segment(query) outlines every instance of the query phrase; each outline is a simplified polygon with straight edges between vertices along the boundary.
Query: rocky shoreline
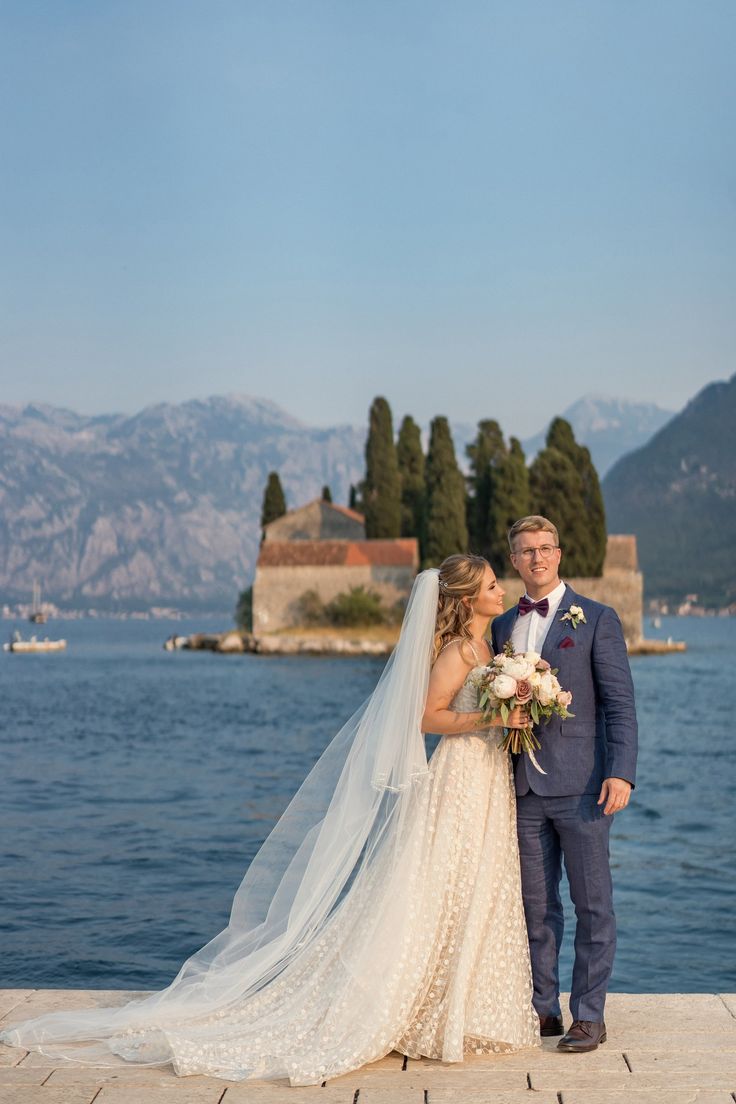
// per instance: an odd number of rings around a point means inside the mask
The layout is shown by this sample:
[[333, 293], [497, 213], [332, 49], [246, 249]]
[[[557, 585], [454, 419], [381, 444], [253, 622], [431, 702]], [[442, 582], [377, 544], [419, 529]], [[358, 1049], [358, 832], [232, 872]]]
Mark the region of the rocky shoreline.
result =
[[[164, 647], [167, 651], [184, 650], [203, 650], [223, 654], [346, 656], [367, 656], [376, 657], [389, 656], [394, 646], [394, 640], [364, 639], [357, 635], [350, 636], [301, 633], [258, 635], [238, 630], [228, 630], [221, 633], [197, 633], [187, 636], [173, 635], [166, 640]], [[630, 656], [655, 655], [686, 651], [686, 645], [683, 641], [641, 640], [628, 646]]]
[[219, 634], [205, 633], [196, 633], [189, 636], [171, 636], [164, 644], [165, 650], [206, 650], [221, 654], [357, 656], [388, 656], [393, 649], [395, 642], [387, 640], [372, 640], [334, 635], [286, 634], [275, 634], [259, 636], [239, 630], [230, 630]]

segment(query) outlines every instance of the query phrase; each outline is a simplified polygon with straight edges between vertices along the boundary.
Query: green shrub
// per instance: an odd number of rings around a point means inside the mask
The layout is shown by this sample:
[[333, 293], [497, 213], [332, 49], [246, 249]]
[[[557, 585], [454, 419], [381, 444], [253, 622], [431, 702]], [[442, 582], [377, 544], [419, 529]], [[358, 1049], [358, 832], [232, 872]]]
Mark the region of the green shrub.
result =
[[327, 622], [326, 610], [324, 605], [316, 590], [311, 589], [304, 592], [296, 602], [299, 620], [301, 624], [312, 627], [322, 625]]
[[367, 590], [362, 586], [351, 588], [349, 592], [337, 595], [333, 600], [326, 605], [325, 610], [329, 624], [341, 627], [353, 627], [385, 623], [386, 618], [379, 595], [372, 591]]
[[253, 624], [252, 611], [252, 585], [239, 594], [238, 600], [235, 612], [235, 621], [238, 628], [252, 633]]

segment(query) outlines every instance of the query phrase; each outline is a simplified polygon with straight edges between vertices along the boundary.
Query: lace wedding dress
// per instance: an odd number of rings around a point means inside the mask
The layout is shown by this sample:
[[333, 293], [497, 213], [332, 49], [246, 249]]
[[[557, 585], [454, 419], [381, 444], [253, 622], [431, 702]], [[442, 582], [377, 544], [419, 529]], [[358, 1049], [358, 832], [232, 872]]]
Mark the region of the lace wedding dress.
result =
[[[398, 786], [384, 776], [370, 841], [370, 861], [358, 862], [322, 921], [298, 940], [251, 992], [226, 991], [220, 980], [216, 1000], [209, 1000], [207, 985], [218, 959], [212, 955], [177, 1003], [150, 1003], [168, 993], [116, 1010], [52, 1014], [2, 1032], [3, 1041], [76, 1060], [73, 1047], [53, 1048], [48, 1042], [103, 1039], [106, 1054], [149, 1065], [171, 1062], [179, 1075], [208, 1074], [234, 1080], [287, 1077], [293, 1085], [317, 1084], [376, 1060], [393, 1050], [458, 1063], [466, 1052], [501, 1052], [539, 1045], [538, 1019], [532, 1005], [532, 983], [521, 891], [510, 756], [498, 749], [498, 732], [493, 730], [443, 737], [425, 770], [412, 770]], [[457, 711], [476, 710], [478, 694], [470, 674], [451, 705]], [[99, 1061], [99, 1045], [89, 1059]], [[228, 974], [240, 968], [230, 960]]]

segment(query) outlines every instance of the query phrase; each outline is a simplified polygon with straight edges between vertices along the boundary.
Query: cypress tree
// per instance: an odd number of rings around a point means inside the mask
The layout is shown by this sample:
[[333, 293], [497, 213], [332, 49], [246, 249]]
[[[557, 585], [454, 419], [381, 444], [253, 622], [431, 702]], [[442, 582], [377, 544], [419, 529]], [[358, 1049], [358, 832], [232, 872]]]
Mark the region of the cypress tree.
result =
[[583, 512], [587, 522], [586, 529], [586, 540], [582, 556], [581, 574], [588, 576], [601, 576], [606, 553], [607, 535], [604, 502], [598, 475], [588, 448], [576, 442], [571, 425], [564, 419], [558, 417], [553, 420], [548, 431], [547, 446], [555, 448], [569, 456], [575, 466], [580, 478], [580, 492]]
[[467, 516], [470, 549], [475, 553], [489, 557], [489, 521], [492, 493], [493, 469], [505, 452], [503, 435], [499, 425], [495, 420], [483, 420], [478, 423], [478, 430], [475, 440], [466, 446], [466, 453], [470, 462], [470, 474], [467, 480], [468, 487]]
[[321, 495], [321, 500], [325, 502], [332, 503], [333, 499], [329, 485], [323, 485]]
[[369, 420], [369, 430], [366, 446], [366, 474], [363, 498], [366, 523], [366, 535], [368, 539], [399, 537], [401, 525], [401, 485], [393, 433], [391, 409], [385, 398], [377, 397], [371, 406]]
[[422, 450], [420, 429], [411, 416], [407, 414], [402, 421], [397, 442], [397, 460], [399, 468], [401, 484], [401, 523], [400, 536], [405, 537], [416, 537], [422, 545], [425, 508], [425, 458]]
[[499, 574], [506, 574], [509, 552], [507, 534], [510, 527], [519, 518], [530, 513], [529, 475], [522, 447], [518, 439], [513, 437], [491, 471], [490, 501], [486, 529], [486, 549], [483, 553]]
[[563, 570], [568, 576], [592, 576], [601, 575], [606, 548], [605, 514], [599, 481], [588, 449], [576, 443], [571, 426], [563, 419], [557, 418], [551, 423], [546, 440], [546, 447], [536, 457], [529, 470], [531, 512], [546, 515], [558, 528], [564, 553]]
[[268, 476], [263, 498], [261, 516], [261, 528], [265, 531], [265, 526], [286, 513], [286, 501], [278, 473], [272, 470]]
[[424, 557], [427, 566], [438, 565], [448, 554], [466, 551], [468, 540], [465, 507], [465, 485], [463, 476], [458, 466], [448, 422], [445, 417], [437, 417], [431, 422], [429, 447], [425, 470], [427, 505], [426, 538]]

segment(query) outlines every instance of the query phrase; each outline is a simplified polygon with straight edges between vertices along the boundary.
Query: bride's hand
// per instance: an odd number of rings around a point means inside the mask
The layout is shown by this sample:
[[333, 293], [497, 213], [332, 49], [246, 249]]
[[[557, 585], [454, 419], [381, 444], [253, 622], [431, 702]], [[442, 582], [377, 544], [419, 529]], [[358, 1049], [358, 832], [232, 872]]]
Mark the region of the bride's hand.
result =
[[516, 706], [510, 713], [507, 721], [504, 727], [509, 728], [524, 728], [529, 726], [530, 722], [530, 718], [528, 710], [523, 706]]

